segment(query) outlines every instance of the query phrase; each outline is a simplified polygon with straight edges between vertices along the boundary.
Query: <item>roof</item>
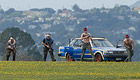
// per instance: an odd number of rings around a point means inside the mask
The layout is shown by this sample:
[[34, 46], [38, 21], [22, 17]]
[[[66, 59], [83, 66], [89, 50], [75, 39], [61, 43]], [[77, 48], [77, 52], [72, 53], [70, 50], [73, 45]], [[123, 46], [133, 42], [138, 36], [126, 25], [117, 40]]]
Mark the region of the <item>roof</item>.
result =
[[[91, 38], [94, 39], [107, 39], [103, 37], [93, 37], [95, 38]], [[80, 38], [74, 38], [77, 39], [82, 39]]]

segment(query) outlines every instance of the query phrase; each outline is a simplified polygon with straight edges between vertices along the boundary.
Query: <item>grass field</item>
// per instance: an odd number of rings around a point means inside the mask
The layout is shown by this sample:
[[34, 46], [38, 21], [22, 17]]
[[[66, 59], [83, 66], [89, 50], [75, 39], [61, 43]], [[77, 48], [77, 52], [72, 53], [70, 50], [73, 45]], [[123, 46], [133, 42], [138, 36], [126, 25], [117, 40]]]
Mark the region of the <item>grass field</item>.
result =
[[137, 80], [140, 79], [140, 62], [103, 62], [98, 63], [96, 62], [34, 62], [36, 61], [31, 62], [17, 61], [13, 62], [11, 61], [7, 62], [5, 61], [1, 61], [0, 64], [0, 80], [105, 80], [124, 79], [122, 80], [129, 79], [129, 80], [133, 79]]

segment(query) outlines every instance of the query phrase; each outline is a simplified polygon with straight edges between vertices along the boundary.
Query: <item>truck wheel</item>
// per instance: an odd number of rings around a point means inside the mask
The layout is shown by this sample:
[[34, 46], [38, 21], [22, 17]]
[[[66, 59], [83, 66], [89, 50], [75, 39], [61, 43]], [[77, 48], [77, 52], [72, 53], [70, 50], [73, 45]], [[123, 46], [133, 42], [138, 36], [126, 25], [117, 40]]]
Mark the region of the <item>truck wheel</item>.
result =
[[70, 57], [68, 53], [67, 55], [67, 61], [73, 61], [73, 59], [71, 57], [71, 55]]
[[96, 57], [97, 62], [101, 62], [102, 60], [102, 56], [99, 54], [97, 54]]

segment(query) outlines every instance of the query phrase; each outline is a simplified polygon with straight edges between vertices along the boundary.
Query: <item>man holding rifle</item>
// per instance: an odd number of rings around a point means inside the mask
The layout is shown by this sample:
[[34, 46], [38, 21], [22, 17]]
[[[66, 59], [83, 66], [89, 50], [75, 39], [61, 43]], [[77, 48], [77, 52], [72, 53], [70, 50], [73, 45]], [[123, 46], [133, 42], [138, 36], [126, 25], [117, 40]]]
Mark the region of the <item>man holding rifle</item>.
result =
[[48, 51], [49, 51], [52, 61], [56, 61], [55, 57], [54, 59], [53, 48], [53, 40], [50, 36], [50, 34], [47, 34], [45, 38], [44, 38], [42, 43], [43, 47], [44, 56], [44, 60], [45, 62], [47, 57]]
[[83, 40], [82, 53], [81, 57], [81, 61], [83, 61], [84, 55], [87, 48], [90, 53], [91, 53], [93, 60], [95, 60], [95, 57], [92, 51], [91, 47], [90, 40], [92, 40], [91, 34], [87, 32], [87, 28], [84, 28], [84, 33], [81, 34], [81, 39]]
[[124, 40], [123, 43], [123, 44], [126, 48], [126, 49], [128, 56], [125, 61], [131, 62], [129, 61], [131, 61], [131, 57], [132, 57], [134, 53], [133, 48], [134, 50], [134, 42], [130, 37], [129, 39], [129, 35], [126, 35]]
[[12, 37], [11, 36], [9, 41], [8, 39], [6, 50], [6, 57], [8, 62], [10, 55], [11, 51], [13, 56], [13, 61], [15, 61], [16, 51], [16, 42], [14, 38]]

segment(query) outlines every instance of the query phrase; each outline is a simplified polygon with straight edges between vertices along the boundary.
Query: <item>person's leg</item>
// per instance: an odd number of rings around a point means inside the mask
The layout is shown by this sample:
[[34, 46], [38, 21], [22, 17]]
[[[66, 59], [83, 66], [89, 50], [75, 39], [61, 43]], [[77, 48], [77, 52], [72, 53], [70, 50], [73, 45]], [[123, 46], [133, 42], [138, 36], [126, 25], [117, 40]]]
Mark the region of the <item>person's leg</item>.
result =
[[13, 60], [14, 61], [15, 61], [16, 53], [16, 51], [14, 50], [12, 50]]
[[129, 62], [131, 57], [130, 52], [130, 50], [128, 48], [126, 49], [127, 53], [128, 56], [125, 61], [128, 61]]
[[131, 50], [131, 58], [134, 54], [134, 50]]
[[82, 49], [81, 60], [82, 62], [83, 60], [86, 49], [86, 44], [84, 42]]
[[94, 55], [90, 44], [88, 44], [87, 48], [89, 52], [90, 52], [93, 59], [94, 60], [95, 60], [95, 56]]
[[134, 54], [134, 52], [131, 48], [130, 51], [130, 61], [132, 61], [132, 57]]
[[53, 50], [49, 51], [52, 61], [56, 61], [54, 57]]
[[6, 60], [8, 61], [10, 56], [11, 50], [10, 49], [6, 49]]
[[47, 57], [48, 51], [46, 48], [43, 48], [44, 58], [44, 60], [45, 62]]
[[131, 52], [129, 48], [128, 53], [128, 60], [130, 63], [131, 59]]

